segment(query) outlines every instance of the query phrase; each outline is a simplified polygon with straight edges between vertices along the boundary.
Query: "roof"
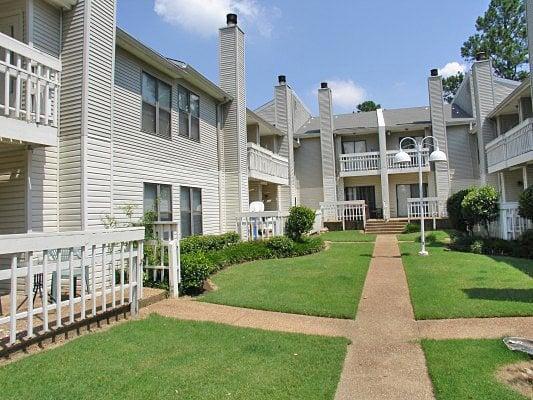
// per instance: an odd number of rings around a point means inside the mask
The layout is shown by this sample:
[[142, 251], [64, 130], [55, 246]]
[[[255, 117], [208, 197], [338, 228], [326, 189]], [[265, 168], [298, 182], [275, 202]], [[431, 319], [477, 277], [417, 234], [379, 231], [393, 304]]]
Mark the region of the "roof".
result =
[[272, 135], [283, 136], [283, 133], [276, 127], [265, 120], [260, 116], [251, 110], [247, 108], [247, 124], [251, 125], [254, 124], [260, 126], [260, 135]]
[[197, 87], [220, 102], [226, 102], [232, 99], [232, 96], [224, 91], [219, 87], [189, 65], [183, 62], [165, 57], [156, 51], [145, 45], [122, 29], [117, 27], [116, 36], [117, 45], [139, 58], [154, 68], [175, 79], [182, 79]]
[[495, 117], [499, 114], [503, 114], [514, 102], [518, 101], [520, 97], [524, 96], [524, 94], [529, 94], [530, 86], [530, 79], [525, 79], [523, 82], [519, 83], [509, 95], [503, 100], [489, 113], [488, 117], [491, 118]]
[[44, 0], [47, 2], [57, 7], [59, 7], [63, 8], [67, 10], [71, 9], [77, 2], [77, 0]]
[[[426, 127], [431, 126], [430, 109], [427, 105], [426, 107], [418, 107], [395, 109], [383, 109], [386, 128], [390, 130], [406, 128]], [[376, 133], [378, 128], [376, 112], [362, 112], [360, 113], [341, 114], [334, 116], [334, 130], [336, 134], [349, 133]], [[453, 107], [449, 104], [445, 104], [446, 123], [449, 125], [468, 124], [474, 120], [458, 107]], [[301, 129], [296, 132], [296, 135], [311, 135], [320, 133], [319, 122], [319, 117], [312, 117], [308, 122], [303, 125]]]

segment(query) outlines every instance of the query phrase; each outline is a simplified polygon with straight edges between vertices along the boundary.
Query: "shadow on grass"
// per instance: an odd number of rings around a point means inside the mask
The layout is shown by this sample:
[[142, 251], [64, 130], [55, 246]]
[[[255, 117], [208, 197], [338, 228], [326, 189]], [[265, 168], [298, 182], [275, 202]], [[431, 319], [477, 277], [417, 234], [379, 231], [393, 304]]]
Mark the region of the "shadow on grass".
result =
[[516, 258], [505, 256], [488, 256], [492, 259], [498, 262], [502, 262], [522, 272], [532, 278], [533, 278], [533, 260], [522, 258]]
[[533, 289], [505, 289], [483, 288], [471, 288], [469, 289], [463, 289], [463, 291], [469, 298], [474, 299], [506, 301], [525, 303], [533, 303]]

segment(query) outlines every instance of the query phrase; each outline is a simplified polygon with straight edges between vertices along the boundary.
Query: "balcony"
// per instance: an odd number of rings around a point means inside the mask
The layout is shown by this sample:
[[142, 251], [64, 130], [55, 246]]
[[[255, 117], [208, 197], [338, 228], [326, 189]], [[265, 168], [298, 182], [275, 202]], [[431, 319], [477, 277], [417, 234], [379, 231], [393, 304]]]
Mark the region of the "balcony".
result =
[[533, 160], [533, 119], [527, 119], [504, 134], [487, 144], [485, 148], [487, 153], [488, 172], [493, 173]]
[[248, 162], [249, 178], [281, 185], [288, 185], [289, 183], [288, 159], [280, 156], [254, 143], [248, 143]]
[[[339, 157], [340, 169], [340, 177], [375, 175], [379, 175], [381, 170], [381, 158], [379, 152], [367, 152], [365, 153], [343, 154]], [[387, 167], [389, 173], [407, 173], [418, 172], [418, 160], [415, 150], [405, 150], [411, 157], [411, 162], [404, 164], [398, 164], [394, 162], [394, 157], [397, 151], [387, 151]], [[429, 160], [429, 149], [422, 149], [422, 163], [423, 171], [427, 173], [430, 169]]]
[[61, 64], [60, 60], [33, 48], [6, 35], [0, 33], [0, 140], [18, 143], [27, 143], [42, 146], [53, 146], [57, 144], [58, 105], [60, 82]]

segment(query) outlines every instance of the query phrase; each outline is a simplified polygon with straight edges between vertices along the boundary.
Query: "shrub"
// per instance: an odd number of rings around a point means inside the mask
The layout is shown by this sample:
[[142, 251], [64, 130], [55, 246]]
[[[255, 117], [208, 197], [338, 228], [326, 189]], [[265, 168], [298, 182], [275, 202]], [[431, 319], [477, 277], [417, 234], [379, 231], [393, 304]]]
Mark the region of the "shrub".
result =
[[230, 246], [221, 250], [208, 253], [207, 256], [210, 259], [216, 270], [222, 269], [228, 266], [255, 260], [274, 258], [273, 252], [268, 248], [264, 242], [243, 242], [232, 246]]
[[266, 247], [277, 257], [288, 257], [292, 255], [294, 251], [295, 242], [289, 238], [285, 236], [278, 236], [266, 241]]
[[296, 241], [301, 241], [303, 236], [311, 231], [315, 220], [315, 212], [309, 208], [302, 206], [296, 206], [291, 208], [289, 216], [287, 221], [286, 228], [286, 232], [288, 237]]
[[411, 223], [407, 224], [403, 231], [403, 233], [407, 234], [410, 233], [415, 233], [420, 232], [420, 225]]
[[183, 255], [181, 257], [181, 285], [183, 292], [192, 294], [199, 293], [202, 291], [204, 283], [211, 273], [215, 271], [215, 266], [212, 260], [203, 253], [199, 252], [200, 253], [194, 253]]
[[484, 243], [483, 240], [474, 240], [472, 244], [470, 246], [470, 252], [476, 254], [483, 254], [484, 247]]
[[516, 251], [514, 254], [515, 256], [520, 257], [533, 259], [533, 230], [527, 230], [517, 241]]
[[317, 237], [310, 237], [300, 242], [295, 242], [294, 247], [294, 252], [293, 256], [302, 256], [316, 253], [322, 251], [324, 248], [324, 241], [321, 237], [315, 236]]
[[465, 197], [472, 189], [464, 189], [454, 194], [448, 198], [447, 203], [447, 209], [449, 220], [451, 227], [459, 231], [467, 232], [468, 228], [468, 224], [463, 214], [462, 202]]
[[499, 195], [495, 188], [487, 185], [477, 188], [473, 188], [464, 198], [461, 203], [464, 218], [471, 227], [476, 224], [480, 224], [484, 226], [488, 233], [488, 223], [497, 219], [499, 215]]
[[474, 236], [471, 236], [464, 233], [459, 233], [456, 235], [452, 236], [450, 246], [450, 248], [457, 251], [468, 252], [470, 251], [470, 247], [472, 244], [476, 239]]
[[185, 254], [199, 252], [205, 252], [221, 250], [226, 247], [240, 242], [240, 237], [235, 231], [220, 235], [215, 235], [193, 236], [185, 238], [180, 241], [180, 253]]
[[533, 221], [533, 186], [529, 186], [525, 191], [521, 193], [519, 200], [519, 213], [522, 217]]

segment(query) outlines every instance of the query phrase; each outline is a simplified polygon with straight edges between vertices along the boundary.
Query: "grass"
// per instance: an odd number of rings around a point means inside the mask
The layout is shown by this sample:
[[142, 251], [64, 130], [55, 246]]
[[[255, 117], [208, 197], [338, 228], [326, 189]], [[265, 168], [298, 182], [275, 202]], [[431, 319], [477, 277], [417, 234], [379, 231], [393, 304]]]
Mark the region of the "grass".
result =
[[347, 339], [270, 332], [209, 323], [179, 321], [153, 315], [144, 320], [128, 322], [101, 333], [88, 335], [72, 341], [61, 347], [34, 355], [0, 368], [0, 391], [2, 399], [72, 399], [83, 400], [106, 399], [186, 399], [190, 400], [249, 399], [255, 400], [280, 399], [333, 399], [346, 352]]
[[334, 243], [330, 249], [317, 254], [297, 258], [257, 261], [231, 267], [215, 275], [211, 279], [219, 289], [201, 296], [200, 301], [256, 309], [327, 317], [354, 318], [373, 250], [373, 243], [354, 244]]
[[428, 247], [429, 257], [418, 257], [419, 243], [401, 243], [402, 256], [407, 276], [411, 298], [417, 319], [431, 319], [475, 317], [533, 316], [533, 260], [504, 257], [496, 257], [451, 251], [436, 242]]
[[[450, 235], [452, 231], [426, 231], [426, 242], [428, 243], [432, 242], [443, 243], [448, 243], [450, 239]], [[397, 240], [401, 242], [405, 241], [408, 242], [420, 242], [420, 238], [421, 236], [420, 232], [414, 232], [416, 233], [400, 234], [397, 235]]]
[[325, 241], [338, 242], [375, 242], [376, 238], [376, 234], [365, 234], [364, 232], [355, 230], [349, 230], [345, 231], [331, 231], [321, 234], [321, 236]]
[[422, 345], [426, 356], [429, 373], [433, 383], [437, 400], [454, 400], [458, 399], [481, 400], [521, 400], [526, 398], [497, 381], [495, 375], [496, 371], [502, 366], [526, 360], [527, 356], [509, 351], [500, 340], [423, 340]]

